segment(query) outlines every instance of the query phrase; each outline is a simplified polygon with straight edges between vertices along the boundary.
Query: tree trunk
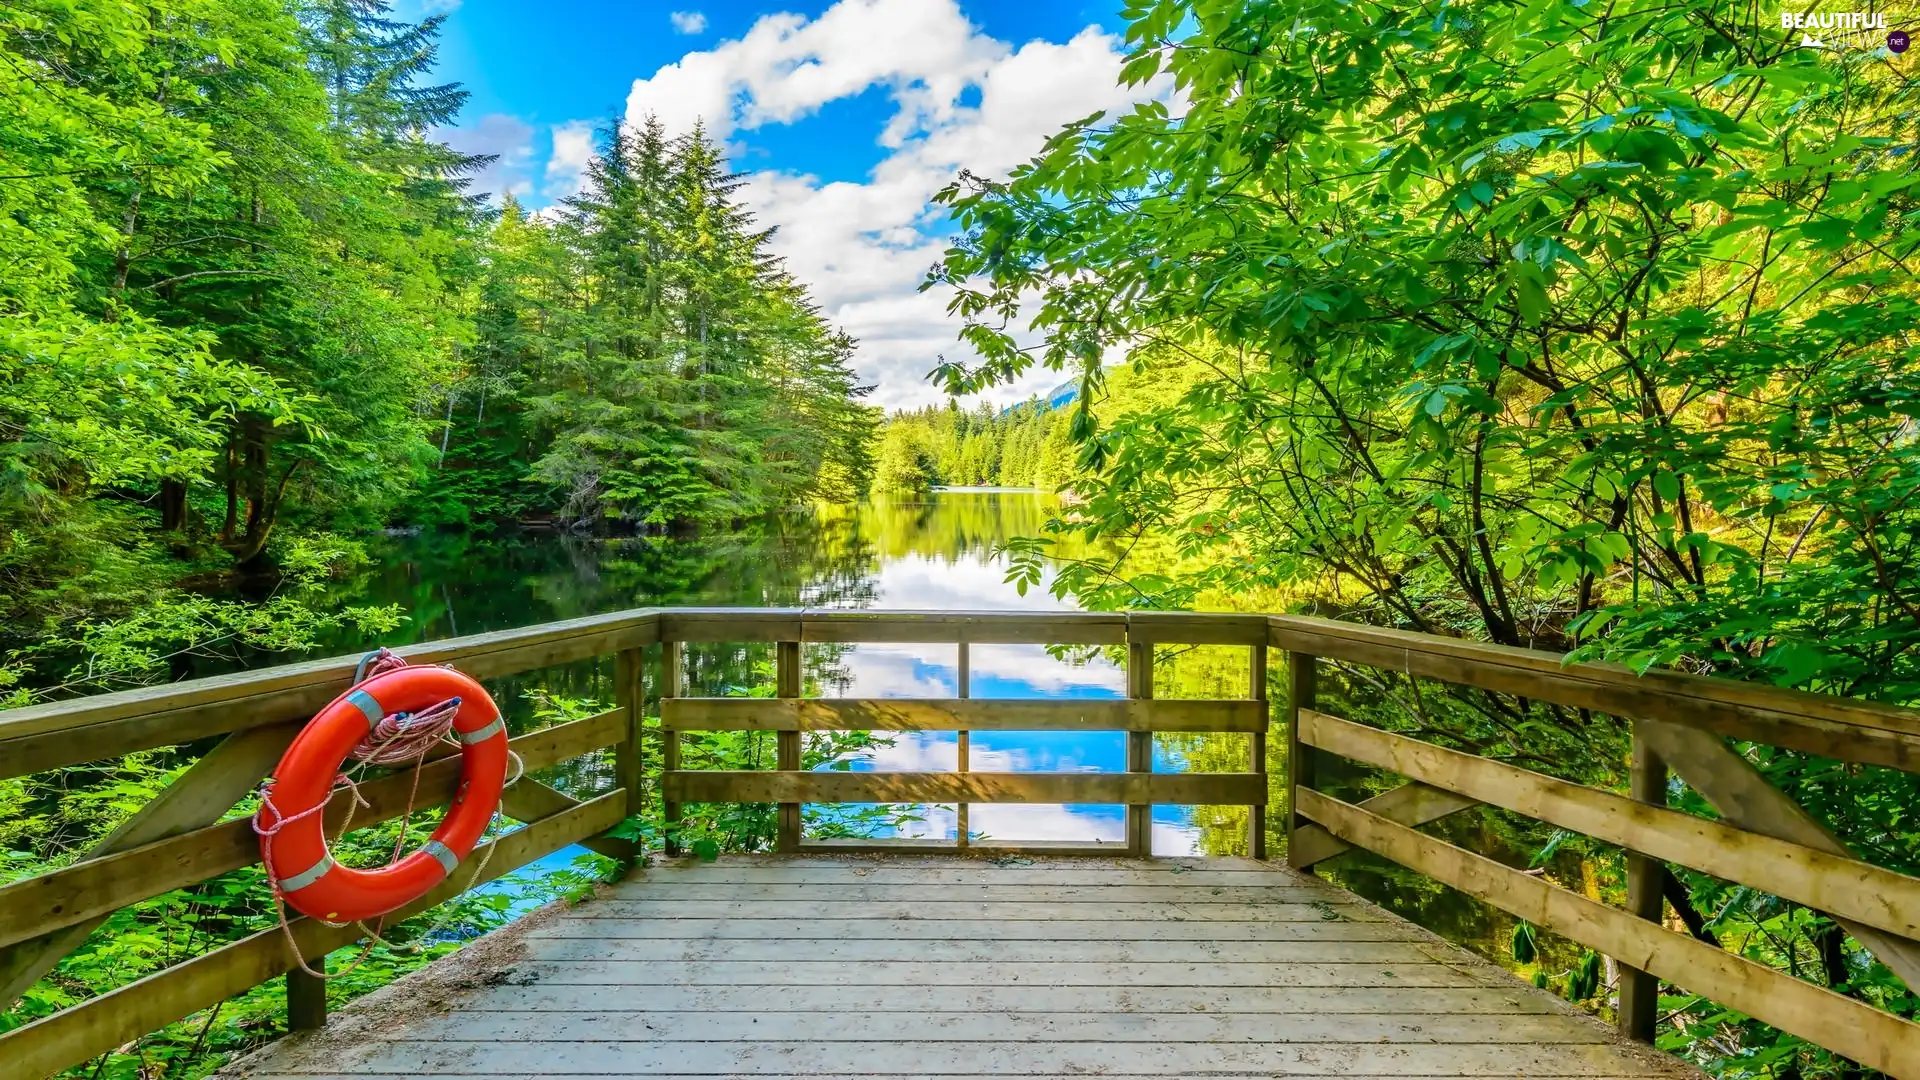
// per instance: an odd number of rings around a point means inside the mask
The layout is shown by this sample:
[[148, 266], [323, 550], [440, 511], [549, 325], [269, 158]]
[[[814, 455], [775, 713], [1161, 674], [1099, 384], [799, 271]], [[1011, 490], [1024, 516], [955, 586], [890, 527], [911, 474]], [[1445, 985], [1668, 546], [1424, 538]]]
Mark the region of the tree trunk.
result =
[[1665, 898], [1679, 916], [1691, 935], [1697, 939], [1717, 947], [1721, 944], [1716, 935], [1706, 924], [1706, 920], [1693, 904], [1688, 888], [1668, 869], [1663, 873], [1662, 890]]
[[439, 448], [439, 458], [435, 469], [444, 469], [444, 463], [450, 440], [456, 393], [449, 388], [446, 415], [443, 427], [442, 441]]
[[[245, 567], [258, 562], [265, 549], [276, 518], [279, 489], [283, 490], [291, 474], [291, 468], [275, 489], [270, 483], [270, 439], [267, 425], [255, 417], [241, 420], [240, 439], [239, 497], [245, 501], [244, 531], [237, 537], [228, 536], [224, 544], [239, 566]], [[234, 514], [235, 488], [234, 478], [229, 474], [229, 515]]]
[[[1853, 984], [1846, 960], [1845, 945], [1846, 931], [1839, 925], [1830, 921], [1816, 933], [1815, 939], [1820, 955], [1828, 988], [1856, 1000], [1867, 1000]], [[1851, 1063], [1842, 1063], [1834, 1075], [1839, 1080], [1854, 1080], [1864, 1075], [1864, 1071]]]
[[118, 305], [125, 291], [129, 277], [132, 257], [131, 247], [136, 234], [143, 188], [135, 187], [124, 215], [122, 241], [116, 252], [112, 280], [112, 291], [113, 301], [104, 317], [106, 322], [116, 321], [118, 317]]
[[170, 532], [184, 531], [188, 523], [187, 485], [184, 480], [170, 478], [161, 481], [159, 492], [162, 531]]
[[224, 518], [219, 537], [220, 542], [224, 545], [232, 543], [237, 523], [237, 514], [239, 471], [235, 453], [234, 434], [230, 429], [224, 454], [225, 470], [224, 480], [226, 501]]

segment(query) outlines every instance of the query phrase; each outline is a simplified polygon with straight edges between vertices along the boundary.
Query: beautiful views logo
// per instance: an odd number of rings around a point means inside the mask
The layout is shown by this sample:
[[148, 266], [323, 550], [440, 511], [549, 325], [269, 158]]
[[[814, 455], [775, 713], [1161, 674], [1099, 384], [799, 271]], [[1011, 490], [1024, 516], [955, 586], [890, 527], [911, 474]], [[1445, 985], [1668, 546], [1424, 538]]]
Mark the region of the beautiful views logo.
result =
[[1862, 11], [1828, 12], [1810, 11], [1781, 11], [1779, 24], [1783, 30], [1800, 31], [1799, 44], [1803, 47], [1843, 50], [1879, 48], [1884, 45], [1895, 53], [1904, 52], [1908, 43], [1906, 33], [1899, 31], [1889, 32], [1888, 18], [1885, 12]]

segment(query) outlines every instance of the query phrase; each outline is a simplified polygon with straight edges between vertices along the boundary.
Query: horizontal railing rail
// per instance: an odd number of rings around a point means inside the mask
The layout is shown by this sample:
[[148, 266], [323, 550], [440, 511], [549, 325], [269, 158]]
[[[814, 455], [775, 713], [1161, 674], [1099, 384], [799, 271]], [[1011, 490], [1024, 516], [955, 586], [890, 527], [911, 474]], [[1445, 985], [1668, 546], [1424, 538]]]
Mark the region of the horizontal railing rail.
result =
[[[513, 738], [530, 769], [613, 747], [615, 789], [584, 801], [527, 778], [508, 791], [505, 812], [529, 825], [494, 840], [480, 883], [577, 842], [616, 856], [634, 852], [604, 833], [642, 807], [643, 669], [659, 663], [661, 792], [671, 817], [683, 802], [741, 800], [779, 804], [778, 841], [799, 849], [801, 804], [844, 801], [956, 803], [965, 837], [969, 804], [989, 801], [1116, 802], [1128, 806], [1126, 850], [1149, 851], [1151, 806], [1165, 802], [1253, 806], [1248, 848], [1264, 854], [1267, 649], [1289, 653], [1289, 858], [1308, 867], [1353, 846], [1371, 849], [1611, 955], [1629, 968], [1622, 984], [1622, 1026], [1642, 1039], [1650, 1035], [1656, 979], [1683, 986], [1901, 1077], [1920, 1056], [1912, 1024], [1657, 926], [1667, 861], [1744, 882], [1829, 913], [1911, 986], [1920, 986], [1914, 879], [1862, 862], [1723, 741], [1731, 737], [1868, 765], [1920, 770], [1920, 713], [1706, 677], [1569, 662], [1556, 655], [1310, 618], [1236, 613], [912, 612], [665, 608], [622, 612], [396, 649], [413, 663], [449, 663], [482, 680], [614, 656], [614, 709]], [[349, 685], [357, 655], [0, 711], [0, 779], [55, 770], [166, 746], [215, 744], [150, 802], [73, 862], [0, 887], [0, 995], [10, 1004], [120, 909], [258, 862], [249, 821], [232, 818], [308, 718]], [[1316, 707], [1317, 658], [1633, 719], [1636, 756], [1631, 797], [1583, 787], [1341, 719]], [[284, 973], [294, 1027], [324, 1020], [324, 987], [301, 973], [276, 926], [0, 1035], [7, 1074], [39, 1075], [76, 1065]], [[1503, 807], [1628, 849], [1628, 910], [1614, 910], [1434, 839], [1419, 827], [1481, 804]], [[995, 643], [1125, 647], [1127, 698], [1097, 701], [989, 701], [970, 697], [970, 647]], [[801, 654], [806, 643], [948, 643], [960, 659], [956, 699], [825, 699], [801, 695]], [[970, 731], [1036, 729], [1126, 732], [1128, 772], [1103, 774], [983, 773], [968, 769]], [[803, 734], [831, 730], [958, 731], [960, 767], [951, 773], [854, 773], [800, 769]], [[1154, 647], [1187, 644], [1244, 646], [1250, 651], [1248, 698], [1206, 701], [1155, 700]], [[683, 697], [683, 650], [695, 643], [773, 643], [777, 660], [774, 699]], [[1245, 732], [1253, 748], [1248, 773], [1154, 773], [1154, 732]], [[680, 769], [683, 731], [772, 730], [778, 768], [748, 773]], [[1314, 790], [1312, 747], [1407, 777], [1405, 786], [1355, 805]], [[408, 776], [366, 782], [359, 824], [387, 821], [404, 811]], [[294, 919], [293, 936], [308, 962], [355, 940], [360, 931]], [[1663, 807], [1669, 767], [1721, 812], [1717, 823]], [[455, 762], [440, 760], [422, 769], [418, 803], [445, 801], [456, 782]], [[439, 903], [470, 884], [463, 872], [415, 907]]]
[[[309, 718], [348, 686], [361, 656], [351, 655], [0, 711], [0, 779]], [[658, 610], [642, 610], [572, 620], [398, 648], [393, 651], [414, 664], [454, 664], [477, 680], [505, 676], [644, 647], [657, 641]]]
[[1848, 761], [1912, 771], [1920, 770], [1920, 711], [1701, 675], [1655, 670], [1639, 673], [1617, 664], [1566, 661], [1563, 655], [1307, 617], [1271, 616], [1269, 644], [1282, 650], [1628, 718], [1647, 717], [1720, 735]]
[[1104, 730], [1158, 732], [1264, 732], [1269, 724], [1265, 703], [1254, 699], [1194, 700], [819, 699], [685, 698], [664, 702], [663, 726], [669, 730], [692, 731], [747, 730], [834, 730], [940, 731], [957, 730]]
[[[1909, 985], [1920, 989], [1920, 879], [1855, 859], [1842, 842], [1760, 774], [1724, 737], [1783, 746], [1852, 761], [1917, 769], [1909, 754], [1920, 728], [1912, 712], [1700, 677], [1658, 673], [1643, 676], [1606, 664], [1560, 664], [1548, 655], [1305, 619], [1275, 617], [1272, 640], [1290, 651], [1290, 864], [1305, 870], [1352, 847], [1365, 849], [1617, 960], [1621, 968], [1618, 1022], [1626, 1035], [1652, 1041], [1661, 981], [1720, 1003], [1895, 1077], [1920, 1078], [1920, 1024], [1661, 925], [1671, 863], [1823, 911]], [[1318, 709], [1319, 657], [1621, 717], [1632, 722], [1631, 794], [1624, 796], [1335, 716]], [[1419, 830], [1444, 818], [1485, 805], [1621, 847], [1627, 854], [1627, 908], [1618, 909]], [[1356, 804], [1316, 790], [1316, 752], [1336, 755], [1404, 778], [1405, 784]], [[1667, 808], [1669, 768], [1715, 807], [1719, 821]]]
[[[258, 787], [310, 716], [350, 686], [358, 657], [343, 657], [0, 712], [0, 779], [224, 736], [147, 804], [69, 864], [0, 887], [0, 1001], [9, 1007], [120, 909], [259, 863], [259, 843], [250, 817], [228, 818]], [[576, 843], [613, 856], [632, 855], [630, 844], [603, 835], [640, 809], [641, 649], [653, 642], [658, 613], [642, 611], [396, 649], [412, 663], [457, 663], [466, 674], [489, 679], [614, 654], [616, 708], [512, 737], [509, 744], [529, 773], [612, 746], [617, 787], [596, 797], [578, 800], [525, 774], [503, 793], [503, 810], [525, 825], [476, 847], [443, 885], [388, 919], [404, 919]], [[363, 936], [363, 930], [293, 916], [284, 929], [277, 924], [0, 1034], [0, 1058], [7, 1076], [45, 1076], [72, 1067], [284, 975], [290, 1028], [317, 1028], [326, 1018], [326, 983], [301, 971]], [[335, 799], [325, 814], [327, 829], [372, 825], [448, 802], [459, 786], [459, 764], [450, 748], [437, 748], [415, 776], [411, 769], [359, 783], [363, 807]]]
[[[1119, 804], [1127, 806], [1124, 853], [1151, 855], [1151, 815], [1156, 805], [1248, 805], [1248, 846], [1263, 858], [1268, 784], [1265, 770], [1267, 626], [1264, 617], [1233, 614], [1026, 613], [746, 612], [719, 610], [666, 612], [658, 628], [663, 647], [661, 726], [666, 737], [662, 786], [670, 854], [678, 851], [675, 824], [687, 803], [776, 803], [775, 850], [792, 853], [821, 848], [891, 851], [989, 850], [1008, 852], [1115, 854], [1117, 844], [1097, 842], [1028, 844], [991, 838], [978, 842], [969, 829], [971, 806], [986, 803]], [[952, 699], [841, 699], [801, 697], [800, 650], [809, 642], [953, 644], [960, 695]], [[1114, 645], [1127, 647], [1127, 696], [1124, 700], [971, 700], [971, 646], [976, 644]], [[984, 730], [1108, 730], [1127, 733], [1127, 773], [976, 772], [971, 769], [971, 733]], [[802, 769], [802, 734], [812, 731], [954, 731], [958, 764], [954, 772], [840, 772]], [[916, 838], [810, 841], [802, 834], [804, 804], [955, 804], [959, 820], [953, 842]], [[1250, 650], [1248, 698], [1152, 701], [1153, 646], [1159, 643], [1237, 645]], [[776, 698], [680, 697], [683, 642], [773, 642], [776, 647]], [[1154, 732], [1247, 733], [1252, 751], [1246, 773], [1154, 773], [1151, 741]], [[776, 732], [776, 771], [692, 770], [681, 768], [683, 732], [743, 730]]]

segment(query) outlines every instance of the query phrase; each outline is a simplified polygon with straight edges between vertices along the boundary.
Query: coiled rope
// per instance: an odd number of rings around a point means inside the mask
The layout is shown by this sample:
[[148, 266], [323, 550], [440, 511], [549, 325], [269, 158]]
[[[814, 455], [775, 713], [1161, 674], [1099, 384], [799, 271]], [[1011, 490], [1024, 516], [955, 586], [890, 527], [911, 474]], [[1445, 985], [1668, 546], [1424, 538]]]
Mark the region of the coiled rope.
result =
[[[312, 978], [327, 979], [346, 976], [363, 964], [376, 944], [394, 945], [383, 938], [384, 914], [370, 927], [363, 921], [356, 923], [368, 938], [355, 962], [337, 973], [318, 972], [308, 965], [293, 935], [281, 882], [272, 870], [272, 839], [288, 825], [326, 810], [335, 794], [344, 789], [352, 793], [345, 821], [329, 846], [337, 845], [350, 829], [356, 810], [372, 807], [357, 787], [368, 767], [391, 768], [412, 763], [412, 783], [389, 863], [397, 861], [403, 853], [423, 767], [435, 745], [461, 746], [451, 733], [463, 699], [456, 696], [414, 713], [396, 713], [383, 716], [348, 755], [355, 764], [337, 774], [327, 797], [314, 807], [290, 816], [282, 815], [272, 800], [273, 776], [264, 779], [260, 791], [261, 814], [254, 818], [253, 829], [263, 840], [263, 858], [275, 904], [279, 924], [297, 966]], [[364, 655], [355, 670], [354, 687], [375, 676], [408, 666], [406, 660], [383, 647]], [[481, 840], [484, 849], [463, 892], [474, 886], [493, 855], [493, 844], [489, 841], [500, 821], [498, 805]], [[524, 774], [524, 762], [509, 748], [513, 771], [503, 787], [511, 787]], [[327, 926], [354, 925], [315, 919]], [[271, 818], [271, 824], [261, 825], [262, 816]]]

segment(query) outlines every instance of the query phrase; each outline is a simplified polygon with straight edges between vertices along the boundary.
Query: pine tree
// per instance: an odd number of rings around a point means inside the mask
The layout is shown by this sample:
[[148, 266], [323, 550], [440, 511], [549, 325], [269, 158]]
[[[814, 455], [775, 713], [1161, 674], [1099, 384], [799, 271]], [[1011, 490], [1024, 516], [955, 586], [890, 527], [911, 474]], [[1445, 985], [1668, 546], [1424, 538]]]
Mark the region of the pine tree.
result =
[[567, 201], [561, 231], [578, 250], [585, 277], [583, 308], [549, 378], [528, 405], [553, 435], [534, 462], [537, 476], [564, 493], [562, 513], [577, 521], [609, 519], [654, 526], [740, 519], [828, 489], [840, 492], [863, 490], [870, 468], [866, 454], [876, 417], [855, 400], [867, 390], [857, 386], [847, 363], [854, 343], [825, 325], [804, 293], [766, 251], [770, 233], [758, 229], [736, 196], [740, 181], [702, 129], [672, 140], [650, 118], [633, 129], [616, 121], [606, 128], [580, 194]]

